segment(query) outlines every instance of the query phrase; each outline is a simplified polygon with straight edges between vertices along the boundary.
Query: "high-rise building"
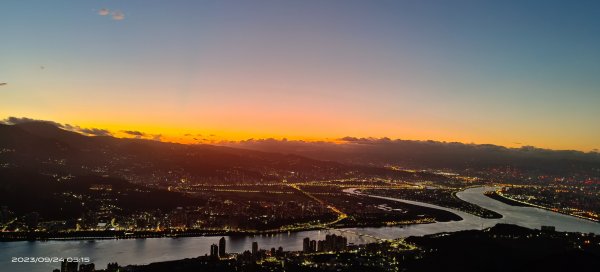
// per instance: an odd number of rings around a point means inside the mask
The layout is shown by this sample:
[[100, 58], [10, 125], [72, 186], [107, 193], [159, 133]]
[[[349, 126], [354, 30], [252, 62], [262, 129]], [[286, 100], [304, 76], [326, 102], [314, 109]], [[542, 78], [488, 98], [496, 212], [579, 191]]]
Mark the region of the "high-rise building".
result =
[[61, 263], [61, 267], [60, 272], [66, 272], [67, 270], [67, 261], [65, 260], [64, 259]]
[[309, 245], [310, 252], [316, 252], [317, 248], [317, 241], [313, 240], [310, 241], [310, 247]]
[[218, 246], [216, 244], [212, 244], [210, 248], [210, 256], [213, 257], [218, 257], [219, 255]]
[[78, 270], [78, 263], [76, 262], [67, 262], [67, 260], [63, 260], [63, 261], [61, 264], [61, 272], [77, 272]]
[[219, 252], [219, 257], [225, 257], [226, 255], [226, 241], [224, 237], [223, 237], [219, 240], [219, 244], [218, 248]]
[[325, 251], [333, 251], [334, 249], [335, 234], [331, 235], [326, 235], [325, 244], [324, 249], [325, 247]]
[[326, 250], [324, 248], [324, 244], [325, 244], [323, 240], [319, 240], [317, 243], [317, 250], [318, 252], [322, 252]]
[[[332, 235], [326, 235], [326, 236], [325, 240], [318, 241], [316, 244], [316, 251], [320, 252], [333, 251], [343, 251], [347, 249], [347, 238], [343, 236], [339, 236], [334, 234]], [[313, 246], [312, 244], [311, 247]]]
[[119, 266], [117, 262], [113, 262], [115, 263], [109, 263], [108, 262], [107, 267], [105, 271], [108, 272], [117, 272], [119, 270]]
[[79, 272], [91, 272], [96, 271], [94, 263], [90, 263], [88, 264], [81, 264], [79, 267]]
[[254, 257], [258, 256], [258, 244], [255, 240], [252, 244], [252, 254]]
[[307, 237], [303, 239], [303, 251], [304, 253], [308, 253], [310, 250], [310, 239]]

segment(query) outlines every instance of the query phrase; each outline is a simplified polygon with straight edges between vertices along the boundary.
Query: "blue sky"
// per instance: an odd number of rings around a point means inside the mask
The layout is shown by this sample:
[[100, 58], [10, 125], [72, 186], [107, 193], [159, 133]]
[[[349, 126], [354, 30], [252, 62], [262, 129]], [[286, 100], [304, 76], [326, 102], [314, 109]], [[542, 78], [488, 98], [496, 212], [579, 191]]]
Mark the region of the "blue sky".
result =
[[235, 140], [251, 137], [284, 137], [300, 139], [328, 139], [346, 136], [441, 140], [498, 144], [510, 146], [534, 145], [548, 148], [590, 150], [600, 147], [600, 77], [600, 3], [596, 1], [194, 1], [117, 0], [113, 1], [8, 1], [0, 3], [0, 82], [9, 83], [0, 87], [0, 116], [23, 116], [112, 129], [131, 128], [171, 134], [174, 140], [186, 131], [200, 131]]

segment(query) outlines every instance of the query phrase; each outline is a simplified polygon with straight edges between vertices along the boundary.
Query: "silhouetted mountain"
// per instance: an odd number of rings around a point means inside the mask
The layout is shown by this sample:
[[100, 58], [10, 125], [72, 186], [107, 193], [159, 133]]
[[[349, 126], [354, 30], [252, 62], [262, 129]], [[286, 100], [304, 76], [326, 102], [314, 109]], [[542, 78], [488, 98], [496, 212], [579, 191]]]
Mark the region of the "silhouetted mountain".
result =
[[78, 175], [87, 174], [105, 175], [124, 178], [133, 182], [146, 183], [174, 182], [183, 179], [193, 182], [265, 182], [287, 180], [316, 180], [343, 177], [347, 174], [355, 177], [376, 175], [381, 176], [401, 177], [414, 174], [375, 167], [349, 166], [336, 162], [315, 160], [292, 154], [274, 153], [221, 146], [205, 145], [188, 145], [140, 139], [125, 139], [106, 136], [85, 136], [75, 132], [65, 130], [50, 122], [33, 121], [10, 125], [0, 125], [0, 151], [0, 161], [7, 167], [16, 167], [44, 173], [57, 173]]

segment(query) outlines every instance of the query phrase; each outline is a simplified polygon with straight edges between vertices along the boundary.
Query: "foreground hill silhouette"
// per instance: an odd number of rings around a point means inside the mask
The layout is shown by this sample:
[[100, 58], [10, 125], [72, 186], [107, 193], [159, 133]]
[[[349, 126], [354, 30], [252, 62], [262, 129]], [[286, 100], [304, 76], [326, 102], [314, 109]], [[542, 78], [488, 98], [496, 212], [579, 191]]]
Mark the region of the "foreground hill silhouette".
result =
[[268, 152], [202, 144], [198, 145], [188, 145], [140, 139], [118, 138], [107, 136], [87, 136], [60, 128], [56, 123], [43, 121], [34, 121], [11, 125], [0, 125], [0, 161], [7, 167], [26, 169], [35, 172], [59, 173], [76, 175], [87, 174], [105, 175], [124, 178], [133, 182], [144, 182], [158, 175], [171, 176], [186, 176], [193, 182], [225, 183], [230, 182], [267, 182], [287, 180], [319, 180], [342, 177], [349, 175], [354, 177], [367, 176], [383, 176], [397, 178], [418, 175], [422, 175], [431, 178], [443, 178], [438, 176], [424, 173], [415, 174], [376, 167], [349, 165], [331, 161], [325, 161], [307, 158], [299, 155]]

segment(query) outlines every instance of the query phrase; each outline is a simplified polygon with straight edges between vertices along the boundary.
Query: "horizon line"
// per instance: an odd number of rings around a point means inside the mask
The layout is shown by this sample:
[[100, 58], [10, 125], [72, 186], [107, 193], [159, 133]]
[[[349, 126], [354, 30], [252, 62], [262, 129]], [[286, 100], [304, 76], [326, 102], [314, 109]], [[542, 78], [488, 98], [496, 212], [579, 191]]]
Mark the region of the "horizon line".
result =
[[0, 124], [9, 125], [17, 125], [27, 123], [43, 123], [51, 125], [63, 130], [77, 133], [84, 136], [93, 137], [110, 137], [120, 139], [128, 139], [149, 140], [167, 143], [171, 143], [187, 145], [198, 145], [203, 144], [221, 146], [239, 145], [252, 142], [257, 143], [271, 142], [284, 143], [325, 144], [365, 144], [403, 142], [416, 142], [420, 143], [431, 142], [441, 144], [459, 144], [469, 146], [491, 146], [504, 148], [513, 150], [526, 149], [532, 149], [562, 152], [580, 152], [586, 154], [599, 154], [599, 149], [584, 150], [570, 149], [557, 149], [540, 147], [533, 145], [518, 144], [518, 146], [511, 146], [489, 143], [481, 143], [457, 141], [449, 141], [429, 139], [412, 139], [394, 138], [385, 136], [381, 137], [357, 137], [351, 136], [324, 138], [262, 137], [253, 137], [236, 140], [223, 138], [219, 139], [215, 138], [209, 139], [205, 138], [201, 139], [196, 138], [198, 135], [182, 134], [177, 136], [152, 133], [148, 133], [136, 130], [112, 130], [104, 128], [85, 128], [78, 125], [65, 124], [50, 120], [37, 119], [25, 117], [18, 117], [10, 116], [0, 120]]

